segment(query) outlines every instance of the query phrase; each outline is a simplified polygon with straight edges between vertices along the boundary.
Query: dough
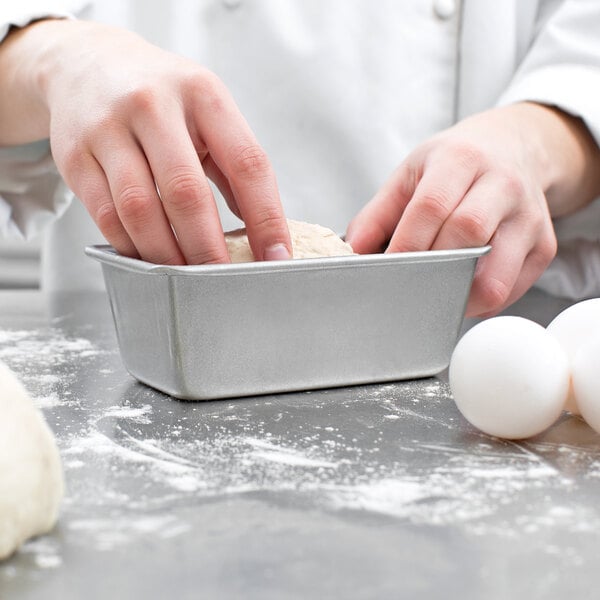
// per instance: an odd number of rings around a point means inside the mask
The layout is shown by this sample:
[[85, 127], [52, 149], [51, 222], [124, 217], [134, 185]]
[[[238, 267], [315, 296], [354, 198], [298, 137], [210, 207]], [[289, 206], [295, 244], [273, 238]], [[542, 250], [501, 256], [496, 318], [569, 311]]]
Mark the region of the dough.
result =
[[0, 560], [9, 556], [28, 538], [48, 532], [55, 524], [63, 491], [63, 476], [58, 450], [52, 433], [28, 394], [11, 370], [0, 361]]
[[[288, 219], [288, 223], [293, 247], [293, 258], [313, 258], [327, 256], [338, 256], [355, 254], [351, 246], [345, 242], [332, 231], [322, 226]], [[225, 234], [228, 251], [232, 262], [234, 263], [251, 262], [255, 260], [249, 245], [245, 229], [239, 229]]]

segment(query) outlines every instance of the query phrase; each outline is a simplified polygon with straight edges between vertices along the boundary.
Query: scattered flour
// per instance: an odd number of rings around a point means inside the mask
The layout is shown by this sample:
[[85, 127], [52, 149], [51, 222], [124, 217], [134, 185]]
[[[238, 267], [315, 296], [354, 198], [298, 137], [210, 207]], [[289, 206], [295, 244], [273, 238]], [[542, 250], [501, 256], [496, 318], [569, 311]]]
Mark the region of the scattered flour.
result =
[[47, 396], [36, 396], [33, 400], [36, 407], [40, 409], [44, 409], [55, 408], [61, 404], [61, 400], [56, 393], [52, 393]]
[[[525, 443], [501, 442], [466, 430], [464, 422], [446, 408], [451, 401], [447, 384], [437, 380], [416, 381], [400, 386], [389, 384], [355, 389], [345, 397], [343, 391], [306, 393], [290, 400], [276, 398], [200, 404], [180, 403], [141, 387], [124, 388], [122, 404], [115, 403], [115, 394], [69, 398], [68, 391], [76, 388], [77, 372], [68, 366], [83, 360], [102, 377], [113, 373], [105, 353], [84, 338], [69, 338], [56, 330], [0, 332], [0, 358], [18, 371], [40, 407], [61, 421], [58, 440], [68, 485], [61, 521], [61, 534], [69, 543], [109, 551], [146, 537], [171, 538], [189, 533], [191, 526], [173, 507], [187, 507], [225, 497], [262, 494], [285, 496], [286, 504], [308, 506], [340, 516], [372, 515], [421, 525], [458, 528], [464, 535], [517, 539], [525, 532], [566, 532], [573, 535], [600, 531], [600, 515], [588, 505], [568, 501], [576, 496], [580, 479], [600, 481], [600, 444], [567, 445], [551, 436]], [[34, 542], [26, 546], [39, 568], [50, 569], [61, 565], [59, 544], [49, 537], [50, 545]], [[336, 419], [348, 413], [352, 419]]]
[[31, 556], [37, 568], [42, 569], [55, 569], [61, 566], [63, 563], [60, 552], [60, 544], [48, 536], [44, 536], [29, 541], [24, 544], [20, 550], [20, 553], [26, 556]]
[[85, 519], [78, 519], [71, 521], [68, 525], [69, 530], [78, 537], [94, 536], [96, 548], [101, 551], [112, 551], [116, 547], [130, 543], [133, 538], [146, 537], [168, 539], [189, 531], [189, 526], [182, 522], [176, 517], [169, 515], [140, 515], [123, 517], [113, 516], [107, 518]]
[[297, 467], [314, 468], [337, 468], [337, 464], [332, 462], [321, 460], [316, 460], [308, 457], [294, 449], [279, 446], [267, 441], [249, 438], [241, 440], [256, 449], [250, 454], [254, 459], [265, 460]]
[[12, 369], [18, 373], [20, 379], [32, 396], [35, 404], [41, 409], [50, 409], [59, 406], [73, 405], [76, 401], [68, 397], [68, 394], [58, 393], [74, 378], [69, 375], [68, 369], [74, 359], [81, 361], [92, 360], [102, 352], [85, 338], [67, 336], [57, 329], [30, 330], [0, 330], [0, 361], [4, 362]]
[[[229, 405], [234, 414], [205, 415], [201, 420], [186, 424], [187, 416], [167, 426], [151, 405], [110, 407], [101, 416], [90, 422], [86, 432], [62, 441], [64, 457], [94, 466], [94, 477], [71, 488], [71, 506], [92, 505], [114, 511], [124, 506], [140, 513], [211, 498], [261, 492], [293, 494], [297, 501], [342, 514], [351, 511], [376, 514], [417, 524], [460, 527], [468, 534], [517, 537], [520, 532], [560, 527], [571, 532], [600, 526], [599, 517], [565, 506], [547, 506], [542, 513], [533, 511], [505, 517], [507, 507], [526, 495], [547, 494], [549, 490], [571, 490], [575, 482], [525, 444], [484, 441], [467, 445], [403, 441], [396, 444], [397, 454], [381, 456], [381, 445], [389, 444], [389, 437], [374, 428], [370, 443], [358, 443], [356, 436], [349, 439], [342, 428], [315, 424], [313, 428], [291, 424], [289, 431], [276, 435], [269, 431], [267, 421], [249, 417], [241, 406]], [[153, 526], [157, 535], [185, 533], [187, 528], [157, 519], [147, 521], [145, 530], [134, 517], [130, 526], [119, 529], [118, 535], [107, 531], [106, 521], [85, 519], [86, 530], [103, 549], [126, 543]], [[397, 427], [406, 419], [419, 419], [424, 423], [445, 430], [449, 423], [439, 424], [439, 417], [392, 404], [374, 394], [373, 411], [380, 414], [385, 427]], [[123, 483], [137, 477], [151, 493], [126, 492]], [[273, 421], [281, 423], [281, 412], [273, 413]], [[99, 479], [106, 488], [93, 493]]]

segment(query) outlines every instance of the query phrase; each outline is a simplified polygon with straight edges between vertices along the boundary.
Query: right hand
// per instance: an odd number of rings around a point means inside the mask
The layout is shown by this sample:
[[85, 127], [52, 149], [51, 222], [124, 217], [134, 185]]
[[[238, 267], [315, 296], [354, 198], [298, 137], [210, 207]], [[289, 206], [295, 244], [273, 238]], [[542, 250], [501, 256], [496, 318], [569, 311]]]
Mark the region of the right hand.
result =
[[258, 261], [291, 257], [291, 244], [273, 169], [224, 84], [213, 73], [191, 61], [155, 47], [131, 32], [84, 21], [45, 21], [31, 26], [45, 41], [45, 52], [39, 65], [41, 93], [49, 113], [51, 147], [57, 167], [72, 190], [80, 198], [110, 244], [123, 254], [162, 264], [196, 264], [229, 262], [220, 220], [208, 178], [216, 184], [233, 212], [245, 222], [252, 250]]

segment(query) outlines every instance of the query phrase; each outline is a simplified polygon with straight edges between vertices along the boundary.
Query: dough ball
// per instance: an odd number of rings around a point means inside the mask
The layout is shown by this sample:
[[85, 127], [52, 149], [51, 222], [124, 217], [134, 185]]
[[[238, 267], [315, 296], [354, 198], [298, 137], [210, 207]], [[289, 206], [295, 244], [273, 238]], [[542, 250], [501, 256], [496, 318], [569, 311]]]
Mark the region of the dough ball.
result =
[[596, 432], [600, 433], [600, 335], [594, 339], [584, 344], [578, 349], [573, 358], [571, 370], [573, 387], [578, 406], [582, 416], [585, 420]]
[[55, 524], [63, 491], [63, 477], [58, 450], [51, 431], [24, 388], [9, 368], [0, 361], [0, 560], [9, 556], [28, 538], [48, 532]]
[[[317, 225], [288, 219], [288, 225], [290, 232], [293, 250], [293, 258], [312, 258], [328, 256], [338, 256], [354, 254], [352, 247], [344, 241], [330, 229]], [[225, 238], [230, 258], [233, 263], [253, 262], [255, 259], [249, 245], [245, 228], [226, 233]]]
[[[554, 318], [547, 328], [550, 333], [558, 340], [567, 354], [568, 358], [572, 362], [578, 349], [600, 334], [600, 298], [596, 298], [579, 302], [567, 308]], [[575, 415], [580, 413], [572, 385], [564, 408]]]
[[449, 374], [450, 386], [458, 408], [468, 421], [484, 432], [501, 438], [518, 439], [530, 437], [542, 432], [556, 421], [562, 411], [569, 387], [569, 362], [566, 354], [556, 339], [541, 325], [520, 317], [504, 316], [482, 321], [467, 332], [458, 343], [451, 358]]

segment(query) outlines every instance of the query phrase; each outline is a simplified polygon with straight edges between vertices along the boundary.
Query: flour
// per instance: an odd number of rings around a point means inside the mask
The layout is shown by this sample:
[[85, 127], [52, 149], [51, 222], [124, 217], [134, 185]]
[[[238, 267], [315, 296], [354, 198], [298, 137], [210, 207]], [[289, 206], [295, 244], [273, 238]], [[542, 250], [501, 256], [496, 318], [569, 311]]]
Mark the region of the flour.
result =
[[135, 408], [120, 406], [112, 406], [103, 411], [103, 417], [117, 417], [121, 418], [134, 419], [139, 422], [150, 422], [148, 417], [152, 412], [152, 408], [149, 404], [141, 407]]
[[167, 539], [180, 535], [189, 531], [190, 527], [175, 517], [168, 516], [143, 516], [123, 518], [115, 517], [95, 519], [77, 519], [69, 523], [68, 527], [70, 532], [87, 539], [91, 536], [95, 541], [95, 546], [100, 551], [109, 552], [120, 546], [130, 543], [132, 539], [147, 536], [152, 538]]
[[[255, 459], [275, 462], [292, 466], [310, 468], [337, 468], [338, 464], [327, 461], [311, 459], [293, 449], [280, 447], [270, 442], [245, 437], [242, 441], [257, 449], [250, 454]], [[324, 428], [327, 430], [333, 430], [333, 428]]]
[[28, 542], [21, 548], [20, 553], [24, 555], [33, 557], [36, 567], [40, 569], [55, 569], [61, 566], [63, 562], [60, 552], [60, 545], [50, 537], [46, 536], [34, 539]]
[[[537, 529], [563, 527], [573, 531], [578, 527], [581, 514], [551, 507], [543, 514], [522, 515], [511, 523], [501, 520], [507, 505], [522, 495], [553, 488], [568, 489], [574, 483], [530, 449], [514, 444], [481, 442], [467, 447], [435, 443], [398, 443], [402, 454], [438, 457], [435, 466], [428, 459], [420, 469], [414, 463], [396, 460], [383, 465], [379, 456], [385, 435], [376, 430], [379, 422], [390, 428], [406, 419], [418, 419], [445, 429], [453, 426], [447, 422], [440, 424], [436, 414], [421, 414], [412, 408], [400, 406], [375, 387], [370, 397], [379, 403], [372, 408], [380, 417], [367, 427], [375, 431], [372, 444], [360, 444], [355, 436], [348, 440], [343, 428], [319, 423], [311, 427], [295, 428], [280, 436], [267, 431], [268, 422], [246, 418], [243, 405], [229, 404], [234, 414], [209, 415], [193, 429], [186, 430], [184, 420], [162, 428], [162, 434], [150, 438], [142, 436], [146, 419], [152, 419], [154, 427], [161, 429], [160, 417], [150, 405], [110, 407], [84, 433], [63, 442], [67, 468], [72, 458], [94, 467], [95, 474], [108, 488], [94, 493], [92, 480], [80, 488], [71, 488], [72, 506], [89, 504], [91, 496], [98, 507], [128, 507], [134, 511], [167, 510], [170, 506], [205, 499], [261, 493], [280, 494], [293, 493], [298, 502], [336, 513], [358, 512], [376, 514], [417, 524], [460, 527], [469, 535], [516, 536], [522, 528]], [[133, 538], [147, 533], [132, 515], [132, 524], [111, 537], [103, 520], [86, 520], [86, 533], [102, 547], [131, 543]], [[110, 487], [119, 488], [121, 475], [125, 479], [142, 474], [146, 487], [152, 487], [152, 495], [110, 494]], [[180, 530], [171, 523], [157, 519], [144, 522], [158, 535]], [[111, 439], [98, 431], [111, 422]], [[271, 413], [274, 422], [281, 423], [283, 413]], [[108, 460], [111, 466], [105, 477], [101, 474]], [[438, 382], [436, 398], [446, 389]], [[431, 399], [432, 387], [429, 383], [424, 394]]]
[[52, 393], [46, 396], [38, 396], [33, 398], [33, 402], [36, 407], [40, 409], [44, 409], [55, 408], [61, 404], [61, 400], [56, 393]]
[[74, 360], [85, 361], [96, 357], [102, 352], [85, 338], [70, 338], [59, 330], [49, 329], [36, 330], [38, 331], [0, 330], [0, 359], [19, 374], [19, 378], [31, 394], [34, 402], [38, 408], [47, 409], [63, 406], [73, 405], [76, 401], [68, 397], [68, 392], [57, 393], [57, 388], [64, 387], [72, 378], [66, 373], [59, 375], [58, 371]]
[[98, 351], [89, 340], [82, 338], [68, 338], [59, 330], [44, 330], [36, 331], [20, 331], [0, 330], [0, 357], [7, 362], [11, 359], [18, 362], [35, 356], [36, 360], [40, 357], [52, 357], [52, 362], [63, 362], [71, 354], [75, 353], [80, 356], [94, 356]]
[[462, 525], [465, 529], [474, 533], [482, 534], [485, 530], [478, 526], [481, 518], [494, 514], [515, 494], [524, 490], [539, 488], [547, 485], [554, 479], [561, 479], [555, 470], [544, 465], [516, 462], [512, 467], [485, 467], [486, 459], [464, 455], [458, 458], [454, 456], [448, 460], [448, 464], [436, 468], [429, 473], [416, 476], [412, 473], [400, 474], [394, 479], [385, 479], [346, 487], [341, 486], [330, 489], [328, 500], [335, 509], [363, 510], [408, 520], [416, 524], [439, 525]]
[[[508, 541], [521, 539], [523, 532], [539, 533], [541, 540], [552, 540], [557, 531], [572, 535], [595, 535], [600, 529], [600, 520], [591, 504], [576, 503], [581, 481], [600, 481], [600, 441], [582, 422], [565, 418], [541, 438], [516, 444], [492, 439], [468, 427], [454, 408], [447, 384], [435, 379], [251, 399], [210, 403], [182, 403], [137, 384], [127, 375], [113, 375], [120, 362], [116, 348], [109, 352], [80, 337], [71, 337], [54, 330], [27, 331], [0, 332], [0, 357], [19, 372], [38, 405], [55, 421], [67, 484], [60, 525], [62, 538], [72, 547], [109, 551], [130, 546], [141, 540], [168, 539], [189, 535], [194, 526], [185, 515], [194, 513], [200, 504], [250, 497], [287, 507], [303, 507], [339, 519], [368, 517], [450, 530], [474, 540], [484, 535]], [[49, 568], [61, 558], [58, 548], [25, 545], [40, 559], [40, 568]], [[570, 564], [577, 564], [578, 554], [564, 549]], [[79, 378], [83, 370], [94, 373], [83, 385]], [[565, 436], [565, 429], [575, 429], [577, 435]], [[552, 543], [540, 550], [551, 554]], [[114, 387], [107, 394], [105, 381]]]

